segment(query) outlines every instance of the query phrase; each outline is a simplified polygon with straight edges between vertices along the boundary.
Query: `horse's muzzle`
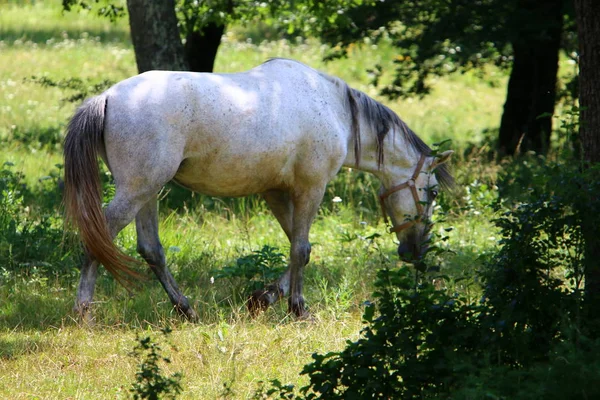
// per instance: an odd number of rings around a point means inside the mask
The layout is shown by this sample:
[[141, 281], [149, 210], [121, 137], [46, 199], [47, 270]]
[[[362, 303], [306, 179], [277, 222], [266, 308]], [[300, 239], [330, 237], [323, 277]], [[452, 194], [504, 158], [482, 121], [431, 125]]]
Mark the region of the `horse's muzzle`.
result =
[[420, 260], [427, 250], [427, 246], [408, 242], [402, 242], [398, 247], [398, 254], [401, 260], [408, 263], [413, 263]]

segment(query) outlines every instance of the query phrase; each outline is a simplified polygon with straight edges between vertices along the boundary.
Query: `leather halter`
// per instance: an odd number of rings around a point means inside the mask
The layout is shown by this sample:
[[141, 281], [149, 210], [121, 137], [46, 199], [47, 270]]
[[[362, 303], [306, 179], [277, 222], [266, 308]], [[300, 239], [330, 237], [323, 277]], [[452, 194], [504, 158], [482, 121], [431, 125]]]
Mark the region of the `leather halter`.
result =
[[392, 226], [389, 231], [392, 233], [395, 232], [399, 232], [412, 226], [423, 218], [424, 210], [417, 192], [416, 181], [427, 157], [425, 154], [422, 154], [418, 162], [413, 174], [409, 180], [401, 184], [392, 187], [379, 196], [380, 202], [385, 223], [387, 224], [388, 220], [385, 208], [384, 200], [392, 194], [405, 188], [409, 188], [413, 197], [418, 213], [417, 217], [410, 221], [408, 221], [396, 226]]

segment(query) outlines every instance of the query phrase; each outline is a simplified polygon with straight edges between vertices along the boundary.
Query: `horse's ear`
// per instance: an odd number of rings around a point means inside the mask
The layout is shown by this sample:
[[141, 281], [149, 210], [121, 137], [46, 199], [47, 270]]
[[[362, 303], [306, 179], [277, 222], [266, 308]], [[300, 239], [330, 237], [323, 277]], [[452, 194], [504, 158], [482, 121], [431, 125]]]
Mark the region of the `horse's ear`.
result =
[[454, 152], [453, 150], [448, 150], [443, 152], [436, 156], [430, 167], [431, 172], [437, 168], [437, 167], [445, 163], [449, 160], [451, 156]]

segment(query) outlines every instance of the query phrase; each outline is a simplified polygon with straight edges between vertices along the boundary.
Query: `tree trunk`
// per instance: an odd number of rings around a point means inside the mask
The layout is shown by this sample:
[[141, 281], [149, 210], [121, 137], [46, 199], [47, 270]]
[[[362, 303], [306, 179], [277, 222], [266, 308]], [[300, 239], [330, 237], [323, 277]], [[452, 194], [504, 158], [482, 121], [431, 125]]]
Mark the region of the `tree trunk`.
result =
[[[579, 75], [580, 89], [580, 138], [583, 149], [584, 160], [591, 166], [598, 166], [600, 162], [600, 2], [596, 0], [574, 0], [578, 29], [580, 69]], [[600, 333], [600, 228], [597, 223], [600, 210], [600, 199], [597, 190], [592, 193], [590, 203], [596, 207], [589, 207], [596, 212], [596, 216], [583, 221], [582, 226], [586, 246], [585, 257], [585, 287], [588, 315], [596, 329], [596, 333]], [[591, 187], [598, 186], [598, 176], [593, 176], [590, 183]]]
[[578, 28], [580, 71], [579, 75], [580, 85], [580, 105], [581, 109], [580, 116], [580, 137], [583, 148], [584, 159], [590, 163], [600, 163], [600, 2], [596, 0], [575, 0]]
[[214, 23], [210, 23], [203, 28], [202, 32], [194, 31], [187, 34], [185, 46], [185, 54], [191, 71], [198, 72], [213, 72], [214, 64], [219, 46], [221, 42], [221, 38], [225, 29], [225, 25], [219, 25]]
[[131, 34], [139, 73], [151, 70], [187, 70], [188, 66], [185, 58], [184, 51], [177, 25], [174, 0], [127, 0], [130, 22]]
[[516, 153], [532, 150], [539, 153], [544, 153], [548, 150], [555, 103], [559, 53], [562, 28], [562, 8], [563, 0], [520, 0], [517, 15], [513, 23], [516, 27], [517, 33], [512, 41], [513, 47], [514, 61], [508, 86], [507, 95], [500, 127], [498, 147], [501, 155], [512, 155]]

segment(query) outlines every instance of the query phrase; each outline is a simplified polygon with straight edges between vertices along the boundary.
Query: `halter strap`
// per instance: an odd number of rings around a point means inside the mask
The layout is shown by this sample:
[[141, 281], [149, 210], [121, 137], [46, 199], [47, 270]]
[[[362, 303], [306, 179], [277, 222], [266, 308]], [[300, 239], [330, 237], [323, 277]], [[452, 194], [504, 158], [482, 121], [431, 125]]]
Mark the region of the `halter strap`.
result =
[[390, 228], [390, 232], [399, 232], [414, 225], [416, 222], [420, 221], [424, 213], [423, 207], [419, 198], [416, 186], [416, 181], [427, 157], [425, 154], [422, 154], [418, 162], [414, 172], [409, 180], [401, 184], [392, 187], [379, 196], [379, 197], [385, 224], [389, 223], [385, 208], [384, 200], [388, 198], [392, 194], [405, 188], [409, 188], [413, 197], [418, 213], [417, 217], [413, 220], [404, 223]]

